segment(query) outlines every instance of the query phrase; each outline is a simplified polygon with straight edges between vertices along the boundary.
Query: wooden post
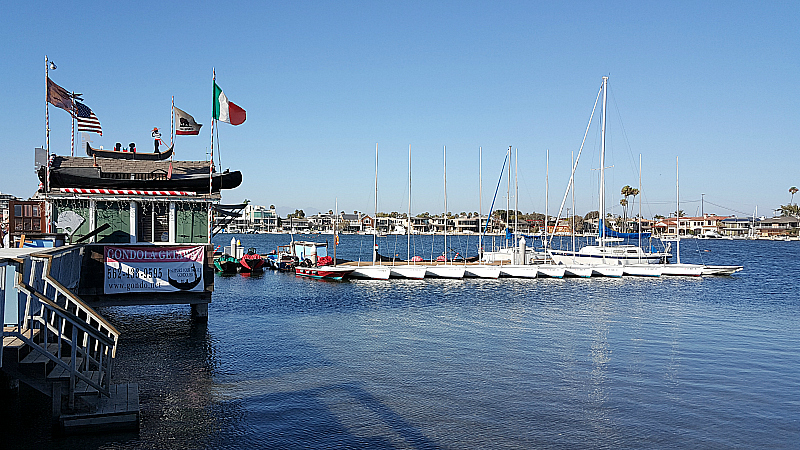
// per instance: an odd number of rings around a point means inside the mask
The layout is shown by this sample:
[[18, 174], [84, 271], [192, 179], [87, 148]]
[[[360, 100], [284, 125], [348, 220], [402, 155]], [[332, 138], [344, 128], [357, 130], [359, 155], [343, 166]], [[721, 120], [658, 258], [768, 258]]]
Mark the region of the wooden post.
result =
[[53, 382], [52, 385], [52, 416], [53, 420], [57, 420], [61, 416], [62, 396], [62, 382]]
[[191, 305], [191, 315], [193, 320], [200, 322], [208, 322], [208, 303], [195, 303]]

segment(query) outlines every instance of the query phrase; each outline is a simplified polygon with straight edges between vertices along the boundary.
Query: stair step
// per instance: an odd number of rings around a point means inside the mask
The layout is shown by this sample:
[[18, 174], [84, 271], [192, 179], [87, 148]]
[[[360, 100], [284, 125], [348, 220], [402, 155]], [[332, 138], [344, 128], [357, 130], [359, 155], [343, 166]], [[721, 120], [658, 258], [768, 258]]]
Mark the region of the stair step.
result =
[[[75, 395], [86, 395], [97, 394], [98, 390], [84, 381], [79, 379], [76, 383], [75, 390]], [[86, 376], [99, 385], [100, 381], [101, 371], [89, 371], [87, 372], [83, 372], [83, 375]]]
[[[45, 355], [38, 351], [34, 350], [25, 357], [20, 363], [25, 364], [46, 363], [51, 360]], [[54, 355], [58, 353], [59, 345], [54, 343], [50, 343], [47, 347], [47, 352]]]
[[[3, 336], [3, 347], [11, 349], [21, 349], [26, 345], [24, 341], [18, 337], [14, 336]], [[24, 331], [23, 335], [28, 338], [31, 339], [39, 334], [40, 329], [29, 329]], [[18, 327], [14, 326], [4, 327], [3, 329], [4, 333], [17, 332]]]
[[[70, 379], [70, 371], [62, 366], [56, 365], [52, 371], [47, 375], [47, 378], [52, 380], [59, 379]], [[76, 364], [79, 368], [83, 362], [83, 358], [76, 358]], [[70, 364], [70, 358], [66, 357], [61, 358], [66, 364]]]

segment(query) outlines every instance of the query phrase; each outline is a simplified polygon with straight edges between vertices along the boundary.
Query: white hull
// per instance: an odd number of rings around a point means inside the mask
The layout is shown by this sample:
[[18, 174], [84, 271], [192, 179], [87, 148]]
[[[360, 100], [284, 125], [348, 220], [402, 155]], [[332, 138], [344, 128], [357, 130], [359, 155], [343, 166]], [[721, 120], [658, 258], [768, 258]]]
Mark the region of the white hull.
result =
[[566, 265], [565, 268], [565, 275], [576, 277], [587, 278], [592, 276], [593, 272], [592, 268], [584, 265]]
[[525, 278], [536, 278], [538, 275], [538, 271], [535, 266], [529, 265], [504, 265], [500, 266], [500, 275], [506, 277]]
[[704, 265], [702, 271], [702, 275], [731, 275], [734, 273], [742, 270], [744, 266], [730, 266], [708, 265]]
[[565, 274], [566, 270], [564, 266], [544, 264], [534, 266], [537, 268], [538, 276], [542, 276], [554, 278], [562, 278]]
[[623, 266], [623, 271], [624, 275], [632, 276], [655, 277], [660, 277], [663, 272], [662, 265], [654, 264], [636, 264], [634, 265], [627, 265]]
[[403, 265], [401, 266], [390, 266], [391, 277], [399, 278], [412, 279], [423, 279], [426, 274], [426, 266], [418, 265]]
[[469, 277], [486, 278], [497, 279], [500, 275], [500, 266], [474, 265], [466, 265], [465, 268], [465, 276]]
[[441, 265], [427, 266], [425, 277], [442, 278], [448, 278], [459, 279], [464, 277], [465, 271], [465, 267], [462, 265], [446, 265]]
[[369, 279], [388, 280], [390, 276], [391, 271], [389, 266], [375, 265], [368, 266], [361, 266], [355, 269], [351, 275], [353, 277], [364, 279]]
[[591, 266], [594, 274], [601, 276], [608, 277], [619, 278], [623, 276], [623, 265], [607, 265], [598, 264]]
[[643, 252], [640, 248], [623, 246], [613, 247], [587, 246], [577, 252], [558, 250], [550, 250], [552, 259], [558, 264], [571, 265], [632, 265], [647, 264], [659, 264], [662, 260], [667, 255], [663, 253], [649, 253]]
[[666, 264], [661, 266], [663, 271], [663, 275], [674, 276], [701, 276], [703, 271], [704, 266], [700, 265], [692, 264]]

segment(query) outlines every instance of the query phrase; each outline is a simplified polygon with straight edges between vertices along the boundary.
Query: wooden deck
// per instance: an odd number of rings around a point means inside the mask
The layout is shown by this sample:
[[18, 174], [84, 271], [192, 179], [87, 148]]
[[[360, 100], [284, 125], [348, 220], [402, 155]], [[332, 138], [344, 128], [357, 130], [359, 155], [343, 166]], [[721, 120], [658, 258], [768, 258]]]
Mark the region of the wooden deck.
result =
[[62, 415], [59, 420], [62, 430], [69, 434], [76, 433], [118, 431], [137, 431], [139, 427], [140, 414], [138, 384], [134, 383], [110, 385], [111, 397], [100, 397], [93, 412]]

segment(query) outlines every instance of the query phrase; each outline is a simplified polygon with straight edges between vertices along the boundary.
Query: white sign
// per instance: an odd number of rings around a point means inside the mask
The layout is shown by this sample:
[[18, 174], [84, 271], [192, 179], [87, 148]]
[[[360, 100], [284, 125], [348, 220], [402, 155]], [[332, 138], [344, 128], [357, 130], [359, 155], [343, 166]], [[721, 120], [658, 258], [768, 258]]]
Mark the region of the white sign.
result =
[[105, 268], [104, 279], [104, 293], [109, 294], [137, 292], [177, 292], [181, 291], [200, 292], [204, 291], [203, 274], [205, 250], [204, 246], [178, 247], [139, 247], [105, 246], [104, 251]]

